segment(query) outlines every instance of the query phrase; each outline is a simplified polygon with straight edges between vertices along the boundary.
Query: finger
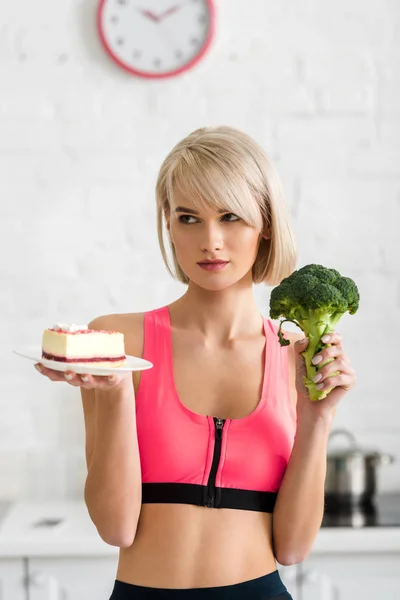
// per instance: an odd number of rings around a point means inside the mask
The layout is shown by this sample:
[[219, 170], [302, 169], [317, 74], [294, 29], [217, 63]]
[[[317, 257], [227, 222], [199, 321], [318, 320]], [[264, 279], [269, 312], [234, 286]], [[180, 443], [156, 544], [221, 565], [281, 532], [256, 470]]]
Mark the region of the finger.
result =
[[340, 334], [336, 332], [332, 332], [323, 336], [322, 335], [321, 341], [325, 344], [337, 345], [341, 345], [342, 343], [342, 338]]
[[65, 375], [63, 373], [55, 370], [46, 368], [42, 364], [38, 363], [34, 365], [37, 371], [38, 371], [43, 375], [47, 377], [52, 381], [64, 381], [63, 375]]
[[109, 375], [111, 376], [103, 377], [95, 377], [96, 383], [96, 388], [103, 390], [105, 389], [109, 389], [118, 385], [121, 382], [122, 378], [115, 375]]
[[47, 377], [52, 381], [57, 382], [65, 382], [74, 387], [83, 387], [86, 389], [108, 389], [120, 383], [120, 378], [116, 376], [93, 376], [89, 374], [78, 374], [72, 371], [63, 372], [52, 369], [49, 369], [38, 363], [33, 366], [42, 374]]
[[327, 347], [316, 354], [314, 356], [311, 361], [314, 366], [325, 363], [329, 359], [335, 358], [343, 355], [343, 350], [341, 345], [333, 345]]
[[94, 376], [87, 374], [85, 374], [80, 376], [81, 383], [79, 384], [87, 389], [98, 389], [100, 390], [109, 389], [120, 383], [121, 378], [113, 375], [107, 376]]
[[300, 340], [297, 340], [294, 345], [296, 354], [301, 354], [302, 352], [306, 350], [307, 347], [309, 342], [308, 338], [304, 338]]
[[108, 388], [115, 383], [113, 377], [103, 376], [95, 376], [88, 374], [81, 374], [80, 377], [80, 385], [88, 389], [99, 389]]
[[64, 375], [66, 381], [71, 385], [75, 387], [82, 387], [86, 389], [102, 389], [110, 386], [109, 378], [104, 376], [94, 376], [90, 374], [77, 374], [73, 372], [66, 372]]
[[351, 389], [355, 384], [355, 376], [351, 374], [345, 373], [339, 373], [339, 374], [328, 377], [323, 381], [316, 384], [316, 388], [320, 391], [327, 390], [336, 387], [341, 387], [347, 389]]
[[313, 378], [314, 383], [320, 383], [328, 378], [332, 379], [332, 374], [339, 372], [342, 374], [347, 375], [354, 376], [354, 370], [348, 361], [346, 361], [341, 357], [337, 359], [330, 362], [319, 370], [317, 374]]
[[81, 377], [80, 375], [72, 371], [67, 371], [63, 373], [64, 377], [64, 381], [65, 381], [69, 384], [74, 387], [78, 387], [82, 386], [82, 382]]
[[88, 374], [80, 374], [79, 376], [80, 386], [86, 389], [92, 389], [94, 386], [94, 378], [92, 375]]

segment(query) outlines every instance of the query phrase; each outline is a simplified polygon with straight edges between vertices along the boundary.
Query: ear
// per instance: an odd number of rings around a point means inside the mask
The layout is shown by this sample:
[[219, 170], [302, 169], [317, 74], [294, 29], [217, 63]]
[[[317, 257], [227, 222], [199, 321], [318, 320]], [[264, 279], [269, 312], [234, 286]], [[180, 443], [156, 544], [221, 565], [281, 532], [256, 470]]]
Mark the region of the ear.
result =
[[171, 233], [170, 220], [169, 216], [167, 215], [165, 215], [165, 224], [167, 232], [168, 237], [171, 244], [173, 244]]
[[271, 228], [266, 228], [262, 233], [262, 238], [267, 240], [272, 238]]
[[170, 232], [170, 216], [169, 211], [168, 211], [164, 209], [164, 216], [166, 228], [168, 232], [169, 234]]

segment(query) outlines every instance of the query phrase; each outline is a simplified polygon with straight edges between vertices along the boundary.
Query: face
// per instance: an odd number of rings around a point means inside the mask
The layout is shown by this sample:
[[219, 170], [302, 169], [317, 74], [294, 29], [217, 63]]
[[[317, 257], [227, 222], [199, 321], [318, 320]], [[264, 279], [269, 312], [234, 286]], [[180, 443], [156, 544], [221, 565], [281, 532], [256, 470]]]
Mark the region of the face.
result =
[[261, 235], [261, 230], [248, 225], [233, 213], [207, 208], [197, 208], [188, 197], [176, 192], [170, 206], [170, 214], [167, 219], [167, 226], [175, 251], [178, 262], [190, 281], [203, 288], [216, 291], [224, 289], [246, 278], [252, 282], [252, 268], [257, 256]]

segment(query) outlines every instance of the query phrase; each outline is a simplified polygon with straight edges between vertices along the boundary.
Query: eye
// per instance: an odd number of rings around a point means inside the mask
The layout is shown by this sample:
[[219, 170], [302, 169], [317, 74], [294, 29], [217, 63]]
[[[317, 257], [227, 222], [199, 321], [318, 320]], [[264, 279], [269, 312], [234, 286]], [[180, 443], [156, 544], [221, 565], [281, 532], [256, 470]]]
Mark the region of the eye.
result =
[[[178, 220], [179, 220], [180, 223], [187, 224], [191, 224], [197, 221], [197, 220], [194, 216], [190, 215], [180, 215]], [[191, 222], [190, 219], [193, 219]]]
[[241, 219], [239, 217], [233, 213], [228, 213], [224, 215], [223, 214], [222, 220], [230, 222], [235, 222]]

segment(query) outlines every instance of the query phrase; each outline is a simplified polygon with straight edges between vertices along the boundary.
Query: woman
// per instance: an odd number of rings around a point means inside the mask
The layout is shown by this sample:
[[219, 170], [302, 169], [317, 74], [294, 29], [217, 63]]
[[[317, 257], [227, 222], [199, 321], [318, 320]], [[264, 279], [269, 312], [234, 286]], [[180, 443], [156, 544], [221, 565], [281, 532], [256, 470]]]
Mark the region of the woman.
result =
[[[135, 599], [291, 599], [279, 575], [276, 564], [289, 565], [302, 561], [309, 552], [322, 521], [327, 442], [335, 407], [356, 379], [337, 332], [330, 337], [330, 346], [321, 352], [322, 361], [331, 356], [334, 360], [322, 369], [321, 387], [329, 373], [340, 371], [327, 387], [336, 386], [322, 402], [311, 402], [301, 378], [305, 370], [301, 353], [309, 343], [297, 334], [286, 332], [293, 344], [282, 348], [278, 342], [276, 324], [260, 315], [253, 296], [253, 283], [264, 282], [274, 286], [294, 270], [296, 258], [293, 238], [275, 171], [258, 145], [248, 136], [227, 126], [197, 130], [179, 143], [164, 160], [157, 182], [158, 224], [162, 254], [169, 270], [188, 286], [183, 296], [169, 305], [143, 314], [121, 314], [98, 317], [88, 327], [123, 331], [128, 354], [149, 359], [155, 367], [132, 376], [95, 377], [66, 373], [68, 384], [81, 387], [86, 431], [86, 457], [88, 470], [84, 501], [102, 539], [121, 548], [112, 600]], [[63, 374], [41, 367], [41, 372], [52, 380], [65, 381]], [[165, 229], [169, 238], [173, 267], [169, 264], [162, 237]]]

